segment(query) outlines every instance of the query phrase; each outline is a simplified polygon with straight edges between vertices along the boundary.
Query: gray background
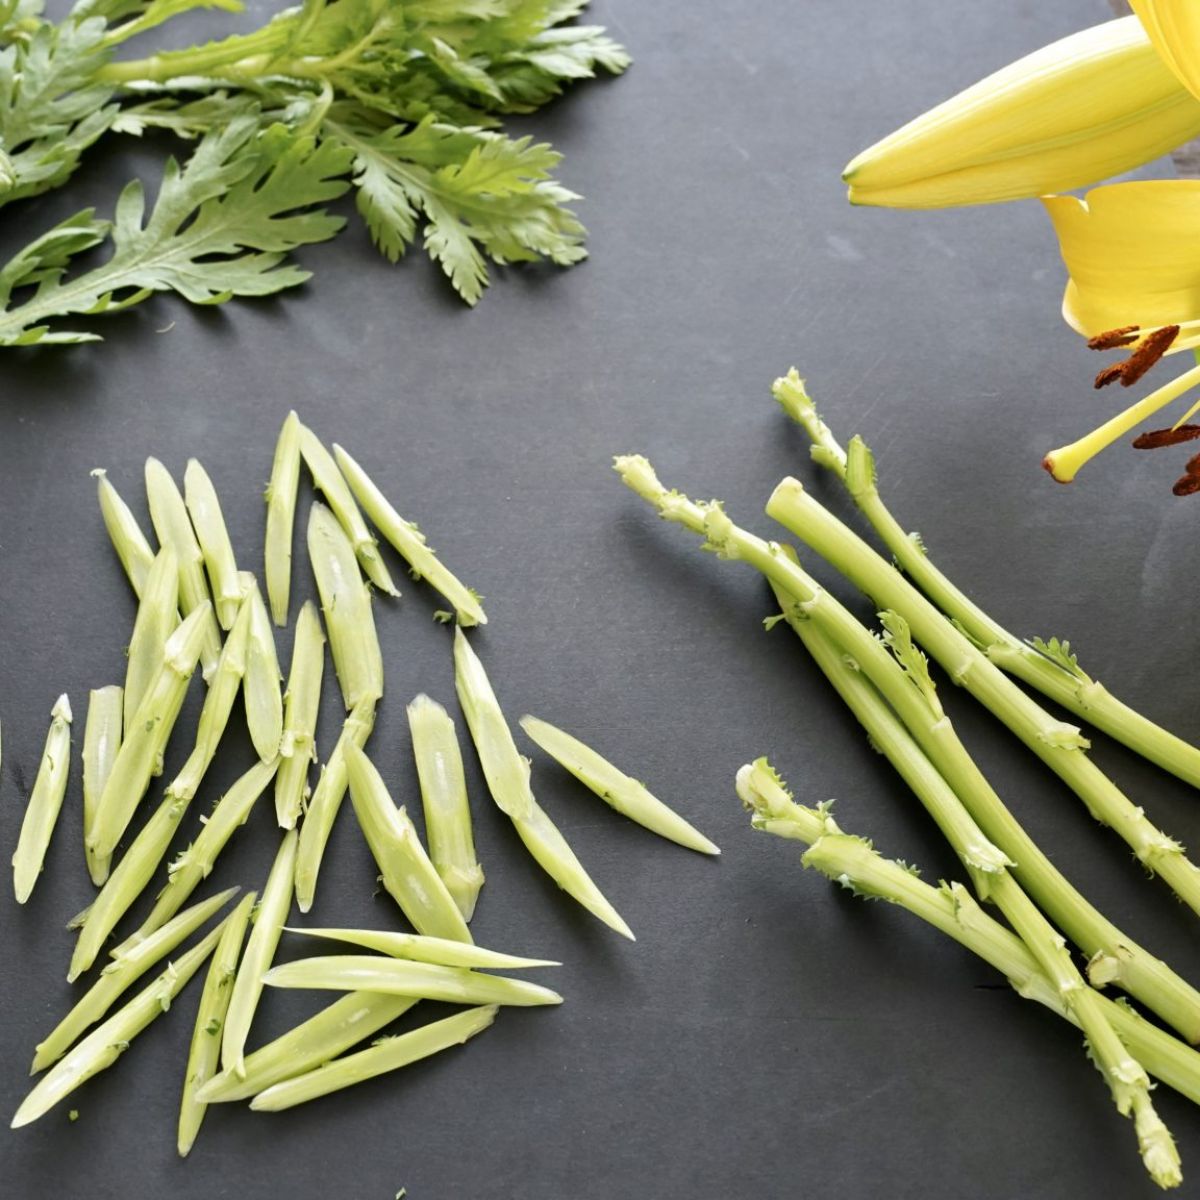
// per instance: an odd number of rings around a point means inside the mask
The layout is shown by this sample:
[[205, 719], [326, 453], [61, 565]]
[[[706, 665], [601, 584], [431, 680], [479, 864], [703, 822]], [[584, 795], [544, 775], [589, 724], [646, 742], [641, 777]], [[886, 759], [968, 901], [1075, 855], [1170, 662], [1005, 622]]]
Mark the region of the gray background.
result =
[[[390, 1200], [402, 1185], [413, 1200], [838, 1196], [1149, 1197], [1130, 1129], [1119, 1121], [1073, 1030], [1015, 997], [991, 971], [899, 911], [860, 904], [799, 867], [794, 847], [751, 834], [730, 785], [740, 763], [769, 752], [806, 801], [838, 796], [843, 824], [937, 876], [959, 874], [938, 836], [784, 631], [761, 632], [770, 598], [750, 571], [703, 557], [688, 535], [660, 524], [610, 474], [613, 452], [645, 451], [671, 484], [728, 500], [732, 514], [768, 532], [760, 507], [777, 478], [794, 470], [844, 510], [768, 397], [771, 378], [796, 362], [839, 432], [861, 431], [875, 447], [890, 503], [961, 583], [1019, 633], [1071, 636], [1091, 670], [1174, 730], [1200, 738], [1193, 625], [1196, 504], [1169, 495], [1177, 461], [1115, 448], [1064, 489], [1039, 470], [1040, 454], [1086, 429], [1117, 402], [1088, 387], [1096, 362], [1057, 318], [1063, 270], [1038, 204], [924, 215], [850, 209], [837, 176], [845, 159], [898, 122], [1023, 52], [1109, 15], [1103, 2], [955, 6], [934, 0], [706, 5], [597, 0], [592, 11], [638, 60], [626, 79], [583, 87], [524, 125], [566, 152], [561, 177], [584, 195], [592, 259], [576, 270], [504, 272], [476, 312], [465, 310], [419, 253], [395, 268], [375, 256], [360, 228], [300, 255], [316, 279], [286, 298], [198, 313], [167, 297], [103, 324], [104, 345], [47, 353], [6, 352], [0, 424], [0, 846], [13, 846], [54, 696], [70, 691], [81, 744], [86, 689], [121, 679], [133, 601], [103, 533], [88, 469], [101, 464], [141, 513], [141, 462], [154, 453], [178, 473], [193, 454], [212, 472], [245, 565], [260, 566], [263, 486], [279, 421], [293, 404], [321, 435], [344, 442], [487, 600], [492, 623], [476, 640], [512, 717], [531, 710], [577, 731], [691, 816], [725, 848], [718, 863], [672, 848], [626, 823], [539, 760], [537, 794], [640, 937], [635, 946], [608, 934], [533, 869], [469, 763], [486, 884], [474, 929], [483, 944], [560, 958], [561, 1009], [508, 1012], [470, 1047], [282, 1116], [214, 1108], [187, 1164], [174, 1156], [176, 1106], [198, 984], [109, 1071], [33, 1127], [0, 1137], [0, 1177], [7, 1196]], [[1193, 979], [1200, 978], [1198, 923], [989, 716], [959, 694], [949, 698], [964, 735], [1030, 829], [1090, 896]], [[67, 918], [87, 902], [76, 773], [43, 879], [25, 909], [0, 901], [0, 1114], [18, 1105], [32, 1048], [69, 1006]], [[372, 748], [402, 801], [415, 798], [402, 705], [419, 689], [453, 700], [449, 639], [423, 586], [407, 585], [402, 601], [378, 603], [389, 685]], [[62, 193], [5, 214], [3, 253], [87, 200], [105, 208], [131, 172], [154, 179], [161, 150], [111, 141]], [[347, 810], [332, 838], [311, 923], [397, 924]], [[1170, 833], [1200, 845], [1200, 804], [1188, 789], [1097, 738], [1096, 756]], [[266, 802], [231, 846], [207, 887], [261, 884], [277, 842]], [[268, 993], [253, 1039], [279, 1032], [328, 996]], [[1159, 1103], [1200, 1179], [1200, 1127], [1191, 1106], [1163, 1090]], [[247, 741], [230, 738], [196, 807], [202, 810], [251, 762]], [[339, 718], [330, 669], [319, 744], [327, 752]], [[299, 595], [311, 586], [298, 548]]]

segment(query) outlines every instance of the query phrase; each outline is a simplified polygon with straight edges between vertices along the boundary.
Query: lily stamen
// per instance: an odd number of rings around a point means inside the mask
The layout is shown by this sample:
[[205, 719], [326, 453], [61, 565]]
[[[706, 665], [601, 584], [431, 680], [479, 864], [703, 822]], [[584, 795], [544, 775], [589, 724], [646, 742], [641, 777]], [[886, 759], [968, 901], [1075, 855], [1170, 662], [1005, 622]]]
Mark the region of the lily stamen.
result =
[[1136, 325], [1129, 325], [1102, 332], [1088, 339], [1087, 344], [1088, 348], [1097, 351], [1103, 351], [1122, 347], [1135, 343], [1141, 335], [1140, 327]]
[[1136, 449], [1154, 449], [1178, 444], [1190, 440], [1200, 438], [1200, 425], [1190, 424], [1184, 424], [1176, 426], [1147, 432], [1140, 435], [1133, 441], [1132, 446]]
[[1139, 327], [1132, 326], [1112, 330], [1089, 339], [1088, 348], [1101, 350], [1115, 348], [1134, 344], [1134, 348], [1128, 357], [1101, 370], [1094, 379], [1094, 387], [1098, 389], [1118, 380], [1126, 388], [1139, 381], [1170, 349], [1180, 332], [1180, 326], [1175, 324], [1157, 327], [1139, 338], [1129, 335]]

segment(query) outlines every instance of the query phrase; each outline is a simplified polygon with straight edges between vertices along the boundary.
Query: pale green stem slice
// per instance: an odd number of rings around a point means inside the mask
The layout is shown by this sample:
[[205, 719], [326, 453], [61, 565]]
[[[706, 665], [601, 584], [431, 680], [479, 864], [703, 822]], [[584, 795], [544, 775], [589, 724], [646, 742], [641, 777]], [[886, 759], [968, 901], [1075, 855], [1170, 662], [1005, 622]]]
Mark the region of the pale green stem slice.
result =
[[275, 781], [275, 797], [277, 821], [282, 828], [289, 829], [295, 826], [308, 796], [308, 769], [315, 756], [315, 736], [324, 667], [325, 638], [316, 607], [310, 600], [301, 607], [295, 630], [292, 659], [287, 688], [280, 752], [281, 765]]
[[663, 837], [687, 848], [716, 856], [721, 852], [716, 845], [655, 796], [640, 782], [631, 778], [572, 735], [534, 716], [526, 716], [520, 719], [520, 726], [532, 740], [593, 792], [618, 812]]
[[308, 912], [312, 905], [323, 853], [347, 789], [345, 754], [346, 747], [352, 744], [361, 749], [365, 744], [373, 728], [375, 716], [375, 699], [365, 699], [359, 703], [347, 717], [335, 747], [321, 773], [300, 829], [295, 886], [298, 906], [301, 912]]
[[352, 545], [354, 553], [368, 579], [379, 589], [392, 596], [400, 596], [379, 553], [377, 541], [371, 534], [348, 486], [332, 456], [312, 431], [302, 424], [299, 437], [301, 454], [312, 476], [315, 487], [322, 493]]
[[205, 938], [172, 964], [146, 988], [75, 1046], [34, 1088], [19, 1107], [11, 1123], [12, 1129], [24, 1126], [37, 1119], [88, 1079], [113, 1064], [128, 1047], [131, 1041], [160, 1015], [169, 1010], [172, 1001], [212, 952], [221, 937], [223, 926], [217, 926]]
[[499, 952], [459, 941], [394, 931], [340, 928], [310, 928], [288, 927], [284, 931], [311, 937], [348, 942], [381, 952], [392, 957], [441, 965], [467, 968], [516, 970], [562, 965], [556, 961], [527, 958]]
[[[175, 554], [179, 565], [179, 599], [181, 614], [186, 617], [211, 600], [203, 566], [203, 554], [197, 540], [185, 502], [169, 472], [159, 460], [148, 457], [145, 468], [145, 482], [152, 523], [161, 545], [170, 547]], [[202, 654], [204, 675], [207, 679], [215, 667], [220, 651], [220, 632], [212, 611]]]
[[223, 1026], [245, 934], [257, 893], [249, 892], [226, 921], [207, 973], [199, 1003], [185, 1072], [177, 1131], [177, 1148], [180, 1156], [185, 1158], [193, 1145], [205, 1116], [207, 1104], [197, 1098], [197, 1092], [217, 1073], [220, 1051], [220, 1032]]
[[153, 908], [142, 925], [123, 945], [133, 944], [151, 935], [175, 914], [203, 879], [207, 877], [221, 851], [235, 832], [247, 819], [255, 803], [273, 778], [278, 763], [265, 764], [258, 762], [239, 778], [219, 801], [197, 837], [168, 867], [168, 882], [160, 893]]
[[92, 821], [105, 783], [110, 774], [120, 747], [123, 724], [123, 689], [116, 684], [90, 691], [85, 727], [83, 754], [83, 819], [85, 856], [90, 877], [97, 886], [103, 885], [109, 874], [110, 858], [98, 859], [86, 843], [86, 832]]
[[383, 885], [419, 933], [461, 942], [471, 942], [472, 938], [463, 916], [429, 858], [405, 809], [395, 805], [378, 771], [362, 750], [350, 743], [344, 750], [350, 793], [357, 819], [381, 873]]
[[[1000, 971], [1020, 996], [1038, 1002], [1073, 1024], [1078, 1022], [1022, 941], [1009, 929], [988, 915], [959, 882], [934, 887], [922, 881], [912, 866], [882, 857], [866, 839], [842, 833], [833, 819], [829, 802], [813, 810], [794, 803], [765, 758], [738, 771], [737, 790], [745, 806], [753, 812], [753, 828], [784, 838], [807, 843], [810, 848], [801, 861], [859, 895], [893, 903], [936, 928]], [[1135, 1056], [1154, 1077], [1200, 1104], [1200, 1053], [1142, 1017], [1128, 1004], [1096, 994], [1106, 1016]]]
[[487, 623], [480, 596], [455, 576], [438, 557], [416, 525], [406, 520], [397, 512], [355, 459], [336, 443], [333, 448], [341, 472], [365, 512], [387, 540], [407, 562], [415, 579], [424, 579], [451, 604], [460, 625], [473, 626]]
[[244, 602], [237, 618], [223, 645], [216, 668], [208, 682], [208, 689], [198, 722], [193, 749], [180, 771], [167, 789], [169, 794], [188, 800], [196, 794], [215, 755], [226, 728], [235, 701], [242, 684], [245, 668], [251, 610], [248, 603]]
[[268, 877], [242, 961], [234, 983], [222, 1036], [221, 1067], [244, 1076], [244, 1049], [264, 983], [264, 977], [270, 966], [291, 906], [297, 841], [297, 833], [293, 830], [285, 833]]
[[203, 555], [213, 598], [216, 617], [222, 629], [229, 630], [237, 616], [241, 601], [241, 583], [232, 546], [217, 493], [211, 479], [200, 462], [193, 458], [188, 461], [184, 477], [185, 504]]
[[535, 804], [529, 781], [529, 763], [519, 752], [484, 667], [461, 628], [456, 628], [454, 642], [454, 656], [457, 693], [493, 799], [500, 809], [515, 820], [531, 812]]
[[241, 889], [233, 887], [187, 909], [148, 938], [112, 959], [101, 972], [97, 980], [56, 1027], [37, 1047], [31, 1073], [41, 1071], [61, 1057], [84, 1030], [103, 1018], [115, 1000], [151, 967], [174, 949], [228, 902]]
[[510, 817], [522, 841], [538, 863], [565, 891], [607, 925], [634, 941], [633, 932], [591, 879], [564, 838], [534, 798], [529, 781], [529, 761], [518, 752], [513, 737], [482, 664], [460, 628], [456, 628], [454, 649], [457, 691], [492, 796], [498, 807]]
[[124, 738], [111, 774], [100, 797], [95, 821], [88, 834], [88, 840], [95, 854], [102, 858], [111, 855], [145, 792], [155, 768], [161, 764], [161, 758], [182, 705], [189, 681], [199, 658], [211, 615], [211, 607], [207, 601], [183, 621], [167, 641], [162, 665], [132, 723], [125, 729]]
[[264, 575], [273, 618], [277, 626], [287, 626], [290, 593], [293, 531], [300, 469], [299, 418], [293, 409], [284, 421], [276, 446], [271, 477], [266, 493], [267, 512], [264, 551]]
[[528, 816], [514, 820], [514, 825], [522, 841], [543, 870], [567, 893], [600, 920], [621, 935], [631, 940], [637, 940], [628, 925], [590, 877], [563, 836], [544, 811], [535, 802]]
[[275, 646], [272, 626], [260, 591], [251, 574], [243, 573], [250, 613], [248, 637], [243, 684], [247, 721], [252, 742], [260, 759], [265, 762], [275, 759], [279, 752], [283, 726], [282, 678]]
[[207, 1104], [245, 1099], [281, 1081], [307, 1072], [333, 1059], [343, 1051], [382, 1029], [414, 1006], [418, 1001], [411, 997], [365, 992], [352, 992], [341, 997], [304, 1022], [244, 1058], [245, 1078], [241, 1079], [233, 1071], [223, 1071], [198, 1090], [197, 1100]]
[[18, 903], [24, 904], [32, 892], [43, 867], [46, 853], [61, 809], [69, 774], [72, 714], [68, 697], [64, 694], [59, 696], [51, 711], [51, 720], [37, 774], [24, 815], [16, 849], [12, 859], [15, 895]]
[[[67, 979], [72, 983], [96, 961], [112, 931], [140, 896], [158, 868], [187, 810], [190, 798], [174, 796], [168, 791], [153, 814], [140, 831], [108, 878], [98, 895], [82, 916], [81, 928], [71, 958]], [[118, 954], [132, 943], [128, 941], [113, 952]]]
[[498, 1010], [495, 1004], [471, 1009], [398, 1036], [381, 1039], [367, 1049], [329, 1063], [306, 1074], [278, 1084], [255, 1096], [249, 1107], [261, 1111], [279, 1111], [395, 1070], [467, 1041], [491, 1025]]
[[308, 551], [320, 598], [331, 651], [345, 706], [349, 710], [365, 699], [377, 700], [383, 695], [383, 672], [382, 657], [372, 611], [370, 591], [361, 578], [350, 541], [329, 509], [315, 502], [310, 510], [307, 532]]
[[140, 597], [154, 557], [154, 552], [131, 510], [108, 479], [105, 469], [97, 468], [91, 474], [97, 478], [99, 501], [103, 520], [111, 541], [135, 594]]
[[178, 599], [178, 563], [170, 547], [163, 547], [156, 556], [146, 577], [129, 643], [124, 691], [124, 726], [132, 729], [136, 713], [162, 665], [167, 640], [179, 624]]
[[485, 878], [476, 856], [463, 763], [453, 720], [443, 707], [425, 694], [419, 694], [407, 708], [407, 712], [422, 797], [431, 860], [466, 921], [470, 921]]
[[548, 988], [522, 980], [477, 973], [471, 970], [413, 961], [366, 955], [342, 955], [307, 958], [274, 967], [266, 974], [264, 982], [273, 987], [382, 992], [451, 1003], [532, 1006], [560, 1004], [563, 998]]

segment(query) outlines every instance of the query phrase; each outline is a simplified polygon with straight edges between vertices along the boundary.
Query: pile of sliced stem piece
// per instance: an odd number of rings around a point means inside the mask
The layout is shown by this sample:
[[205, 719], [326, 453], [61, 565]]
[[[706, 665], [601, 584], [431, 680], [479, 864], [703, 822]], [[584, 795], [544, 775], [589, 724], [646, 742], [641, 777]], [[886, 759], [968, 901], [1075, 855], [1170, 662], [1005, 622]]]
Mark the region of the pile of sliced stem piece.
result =
[[[415, 525], [400, 516], [358, 463], [338, 445], [331, 451], [291, 412], [279, 435], [268, 492], [263, 593], [254, 574], [240, 567], [214, 483], [198, 460], [188, 461], [182, 492], [163, 462], [146, 461], [146, 496], [157, 549], [104, 471], [96, 471], [103, 521], [138, 601], [123, 680], [90, 692], [83, 743], [82, 800], [83, 864], [98, 893], [69, 924], [77, 933], [67, 979], [95, 972], [93, 983], [36, 1049], [32, 1070], [43, 1075], [11, 1120], [14, 1127], [32, 1122], [118, 1058], [133, 1037], [165, 1011], [207, 960], [183, 1082], [176, 1142], [186, 1156], [212, 1103], [248, 1099], [257, 1110], [280, 1110], [396, 1069], [468, 1040], [491, 1025], [500, 1006], [556, 1006], [560, 994], [539, 984], [493, 973], [559, 965], [475, 946], [469, 926], [484, 884], [455, 719], [435, 700], [421, 693], [406, 708], [429, 848], [366, 750], [384, 695], [384, 668], [372, 591], [399, 596], [368, 518], [418, 579], [425, 579], [452, 608], [434, 616], [455, 621], [453, 656], [459, 700], [491, 794], [537, 862], [569, 895], [622, 935], [634, 935], [532, 795], [530, 763], [518, 748], [487, 673], [463, 629], [487, 623], [481, 599], [442, 563]], [[313, 906], [324, 851], [346, 795], [386, 890], [414, 931], [289, 927], [293, 901], [303, 914]], [[577, 739], [534, 717], [521, 721], [530, 738], [612, 807], [665, 838], [709, 855], [718, 848], [647, 790]], [[13, 861], [15, 897], [24, 904], [34, 890], [69, 789], [72, 710], [64, 694], [56, 702]], [[276, 849], [265, 878], [225, 914], [238, 886], [193, 901], [225, 847], [272, 788]], [[240, 695], [254, 759], [194, 827], [186, 847], [166, 862], [217, 757]], [[285, 684], [273, 626], [289, 624], [295, 518], [303, 467], [320, 496], [307, 513], [306, 543], [319, 601], [299, 605]], [[344, 993], [323, 1011], [266, 1045], [252, 1045], [255, 1017], [266, 987], [321, 989]], [[155, 806], [147, 798], [167, 759], [193, 676], [204, 678], [204, 699], [182, 763]], [[328, 645], [345, 714], [315, 787], [311, 788]], [[424, 1000], [466, 1006], [458, 1013], [358, 1047]], [[351, 945], [354, 952], [275, 962], [284, 932]], [[153, 967], [157, 977], [122, 1005], [125, 994]], [[135, 919], [131, 914], [156, 876], [154, 899]], [[167, 961], [194, 934], [199, 940]]]
[[[813, 459], [836, 475], [895, 559], [887, 561], [790, 477], [771, 494], [766, 511], [876, 603], [882, 632], [872, 632], [802, 568], [792, 547], [764, 539], [737, 525], [717, 500], [698, 503], [660, 483], [649, 461], [639, 456], [617, 457], [615, 467], [623, 481], [667, 520], [703, 537], [703, 549], [756, 568], [770, 584], [782, 613], [766, 622], [789, 624], [879, 751], [892, 763], [955, 850], [971, 889], [957, 883], [934, 888], [920, 882], [913, 868], [881, 858], [867, 841], [841, 833], [827, 804], [812, 810], [796, 804], [765, 758], [741, 768], [736, 790], [760, 829], [808, 844], [803, 862], [863, 895], [899, 903], [999, 968], [1022, 996], [1038, 1000], [1080, 1029], [1119, 1114], [1131, 1118], [1146, 1171], [1163, 1189], [1177, 1186], [1183, 1177], [1173, 1138], [1153, 1107], [1153, 1078], [1200, 1102], [1200, 992], [1131, 938], [1081, 895], [1030, 837], [961, 742], [938, 696], [926, 653], [957, 683], [982, 702], [1078, 795], [1090, 814], [1122, 837], [1142, 864], [1200, 914], [1200, 873], [1179, 842], [1163, 833], [1092, 761], [1081, 729], [1052, 715], [1014, 681], [1014, 677], [1184, 780], [1200, 786], [1200, 751], [1128, 707], [1083, 671], [1066, 641], [1020, 641], [987, 615], [936, 569], [919, 538], [904, 531], [880, 498], [872, 455], [859, 437], [843, 449], [819, 415], [794, 369], [773, 388], [785, 412], [810, 435]], [[1102, 992], [1117, 986], [1176, 1031], [1177, 1037]], [[986, 915], [975, 900], [989, 903], [1005, 923]]]

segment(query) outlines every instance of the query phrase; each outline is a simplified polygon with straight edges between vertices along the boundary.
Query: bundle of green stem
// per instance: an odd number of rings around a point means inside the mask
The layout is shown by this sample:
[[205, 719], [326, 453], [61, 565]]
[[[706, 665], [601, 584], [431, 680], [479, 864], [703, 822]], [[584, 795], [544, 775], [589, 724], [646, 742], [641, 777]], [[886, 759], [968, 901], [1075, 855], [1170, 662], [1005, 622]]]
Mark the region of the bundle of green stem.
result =
[[[868, 733], [917, 795], [955, 849], [980, 899], [993, 903], [1010, 924], [1038, 977], [1037, 988], [1054, 993], [1053, 1007], [1085, 1031], [1090, 1054], [1105, 1078], [1119, 1113], [1132, 1117], [1147, 1171], [1164, 1188], [1181, 1180], [1174, 1144], [1150, 1102], [1147, 1058], [1160, 1078], [1163, 1064], [1134, 1038], [1096, 989], [1115, 983], [1195, 1043], [1200, 1040], [1200, 993], [1117, 928], [1077, 891], [1030, 838], [964, 748], [942, 707], [919, 642], [957, 682], [986, 704], [1080, 795], [1091, 814], [1120, 833], [1147, 867], [1158, 874], [1195, 910], [1200, 912], [1200, 874], [1177, 843], [1160, 832], [1089, 759], [1081, 731], [1047, 713], [999, 669], [1004, 667], [1081, 715], [1093, 716], [1133, 748], [1184, 778], [1196, 781], [1197, 751], [1129, 710], [1081, 671], [1065, 642], [1021, 644], [972, 604], [931, 566], [919, 540], [904, 535], [878, 498], [870, 456], [858, 438], [844, 454], [817, 414], [794, 372], [776, 384], [776, 395], [814, 440], [814, 458], [838, 473], [895, 556], [945, 609], [944, 614], [792, 480], [782, 482], [766, 509], [881, 605], [882, 638], [875, 636], [801, 568], [792, 550], [737, 527], [718, 502], [696, 503], [662, 485], [645, 458], [619, 457], [615, 466], [626, 484], [656, 507], [662, 517], [705, 537], [704, 548], [726, 559], [746, 561], [768, 578], [782, 609], [785, 618]], [[1059, 929], [1087, 956], [1086, 981], [1067, 952]], [[932, 918], [929, 897], [909, 905], [956, 936], [947, 920]], [[802, 836], [811, 842], [823, 836], [811, 822]], [[1009, 977], [1027, 982], [1032, 973], [1016, 971]], [[956, 894], [948, 891], [955, 913], [962, 906]], [[1192, 1054], [1179, 1042], [1173, 1058]], [[989, 961], [1015, 961], [986, 952]]]
[[[535, 111], [580, 79], [625, 70], [629, 56], [598, 27], [571, 23], [588, 0], [313, 0], [279, 11], [257, 30], [140, 58], [117, 58], [127, 41], [197, 7], [241, 11], [241, 0], [78, 0], [59, 24], [44, 17], [41, 0], [0, 0], [0, 205], [65, 185], [90, 147], [108, 134], [158, 131], [201, 142], [184, 168], [169, 160], [158, 202], [143, 227], [143, 194], [136, 180], [123, 194], [112, 225], [87, 208], [35, 239], [0, 271], [0, 346], [96, 340], [90, 331], [58, 327], [63, 317], [117, 311], [168, 289], [195, 303], [269, 293], [301, 283], [309, 274], [286, 262], [290, 249], [334, 237], [345, 223], [322, 206], [350, 189], [379, 252], [394, 263], [424, 230], [424, 245], [466, 303], [475, 304], [488, 282], [488, 260], [501, 264], [543, 260], [566, 266], [585, 258], [584, 229], [568, 206], [577, 198], [551, 176], [561, 156], [547, 144], [506, 137], [498, 128], [504, 115]], [[110, 240], [110, 261], [64, 279], [76, 255]]]

